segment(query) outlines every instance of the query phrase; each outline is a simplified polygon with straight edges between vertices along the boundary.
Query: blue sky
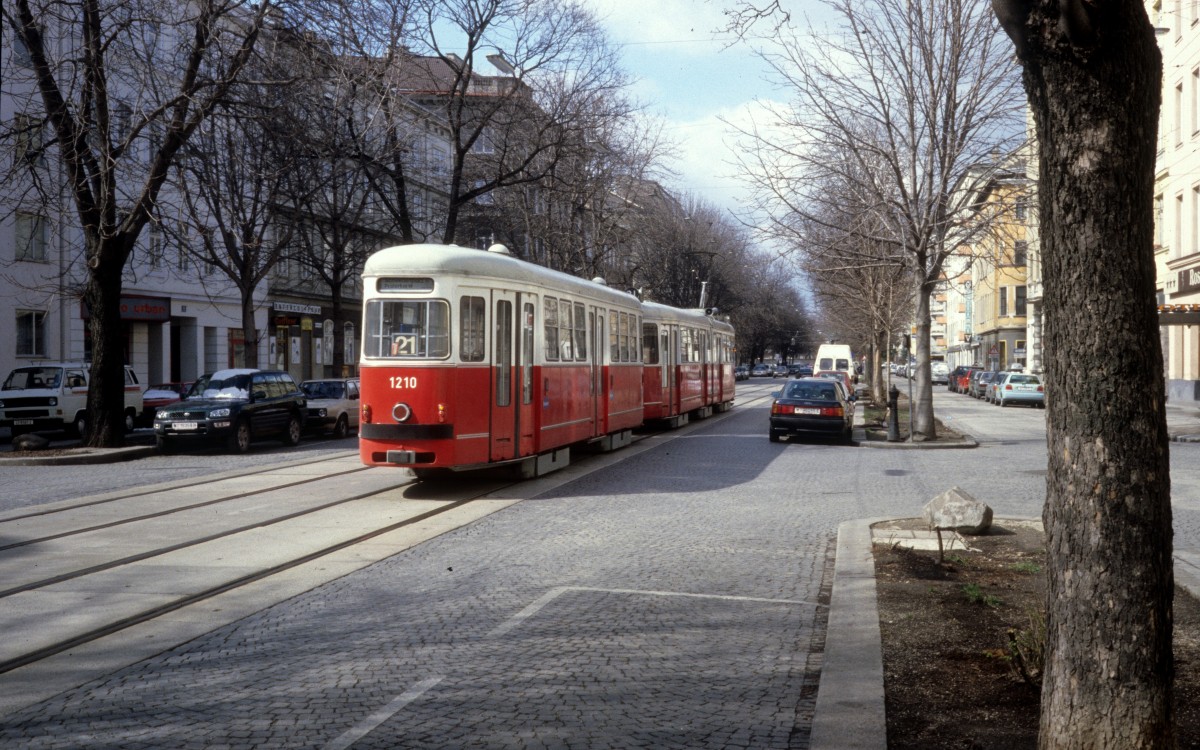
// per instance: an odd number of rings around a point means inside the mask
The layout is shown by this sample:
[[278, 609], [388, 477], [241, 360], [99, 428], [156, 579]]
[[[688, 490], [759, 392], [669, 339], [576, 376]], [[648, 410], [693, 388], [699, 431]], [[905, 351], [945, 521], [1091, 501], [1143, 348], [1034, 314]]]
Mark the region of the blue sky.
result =
[[[727, 23], [722, 11], [732, 5], [732, 0], [582, 0], [595, 11], [613, 42], [621, 46], [624, 67], [639, 81], [633, 90], [636, 98], [646, 104], [648, 112], [665, 119], [668, 136], [681, 148], [681, 159], [671, 165], [681, 175], [674, 187], [692, 191], [723, 208], [734, 209], [744, 188], [732, 175], [734, 137], [721, 119], [744, 123], [755, 112], [761, 122], [762, 114], [754, 102], [785, 101], [787, 96], [768, 81], [769, 70], [750, 45], [718, 31]], [[793, 23], [804, 24], [803, 14], [826, 11], [818, 0], [784, 3], [794, 13]]]

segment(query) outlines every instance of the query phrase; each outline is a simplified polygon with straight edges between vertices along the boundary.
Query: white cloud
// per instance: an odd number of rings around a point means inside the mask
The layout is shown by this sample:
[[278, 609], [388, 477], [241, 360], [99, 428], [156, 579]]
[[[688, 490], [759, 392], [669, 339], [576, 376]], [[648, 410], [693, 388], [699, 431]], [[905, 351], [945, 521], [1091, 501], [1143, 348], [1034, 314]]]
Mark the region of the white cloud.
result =
[[627, 44], [671, 44], [682, 54], [706, 54], [710, 49], [710, 41], [725, 24], [722, 6], [715, 3], [690, 0], [592, 0], [587, 4], [593, 8], [616, 42]]

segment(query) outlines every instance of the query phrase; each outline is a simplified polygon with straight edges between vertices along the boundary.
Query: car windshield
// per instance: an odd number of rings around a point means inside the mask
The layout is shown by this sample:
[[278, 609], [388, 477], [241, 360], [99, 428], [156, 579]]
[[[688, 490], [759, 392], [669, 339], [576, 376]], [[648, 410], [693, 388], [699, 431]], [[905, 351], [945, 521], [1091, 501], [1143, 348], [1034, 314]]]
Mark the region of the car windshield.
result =
[[247, 372], [218, 372], [210, 375], [205, 375], [198, 379], [188, 394], [188, 398], [219, 398], [249, 400], [250, 396], [249, 388], [251, 375]]
[[820, 400], [833, 401], [837, 400], [836, 386], [832, 383], [808, 383], [792, 382], [785, 392], [785, 397], [806, 400]]
[[2, 390], [17, 390], [51, 388], [58, 388], [61, 379], [62, 369], [55, 367], [26, 367], [13, 370], [3, 384]]
[[340, 399], [344, 397], [345, 388], [343, 382], [339, 381], [307, 381], [300, 386], [308, 398], [317, 399]]

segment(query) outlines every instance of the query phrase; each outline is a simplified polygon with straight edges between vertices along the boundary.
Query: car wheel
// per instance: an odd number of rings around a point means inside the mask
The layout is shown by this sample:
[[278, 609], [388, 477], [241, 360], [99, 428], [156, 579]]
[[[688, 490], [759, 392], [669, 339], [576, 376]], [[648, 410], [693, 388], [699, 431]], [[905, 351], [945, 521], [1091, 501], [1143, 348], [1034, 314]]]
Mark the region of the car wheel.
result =
[[175, 446], [174, 442], [169, 440], [165, 437], [161, 436], [156, 436], [155, 442], [157, 450], [161, 453], [166, 454], [174, 453]]
[[124, 421], [125, 432], [129, 433], [133, 432], [136, 426], [136, 414], [131, 411], [125, 413]]
[[1009, 405], [1008, 402], [1003, 399], [997, 399], [997, 404], [1002, 407], [1005, 407]]
[[338, 418], [333, 431], [334, 437], [338, 439], [343, 439], [347, 437], [349, 433], [348, 417], [344, 414]]
[[293, 413], [289, 418], [287, 428], [282, 438], [283, 443], [288, 446], [292, 446], [296, 445], [300, 442], [302, 427], [299, 417]]
[[88, 434], [88, 425], [86, 413], [81, 412], [75, 417], [70, 430], [75, 436], [86, 441]]
[[249, 451], [251, 440], [251, 428], [249, 420], [245, 418], [242, 418], [237, 421], [232, 432], [227, 439], [227, 447], [229, 451], [239, 453], [245, 453]]
[[773, 432], [769, 432], [769, 441], [773, 443], [777, 443], [781, 440], [780, 436]]

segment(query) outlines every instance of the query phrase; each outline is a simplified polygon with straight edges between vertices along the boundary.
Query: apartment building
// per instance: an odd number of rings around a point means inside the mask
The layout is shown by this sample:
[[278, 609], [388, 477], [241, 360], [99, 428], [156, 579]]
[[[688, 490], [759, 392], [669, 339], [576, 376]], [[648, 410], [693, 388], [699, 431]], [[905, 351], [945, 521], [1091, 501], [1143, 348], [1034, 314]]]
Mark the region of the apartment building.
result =
[[1200, 309], [1200, 6], [1189, 0], [1155, 0], [1147, 5], [1163, 57], [1163, 90], [1158, 139], [1154, 205], [1156, 227], [1155, 252], [1157, 271], [1156, 297], [1160, 306], [1160, 327], [1169, 400], [1200, 400]]

